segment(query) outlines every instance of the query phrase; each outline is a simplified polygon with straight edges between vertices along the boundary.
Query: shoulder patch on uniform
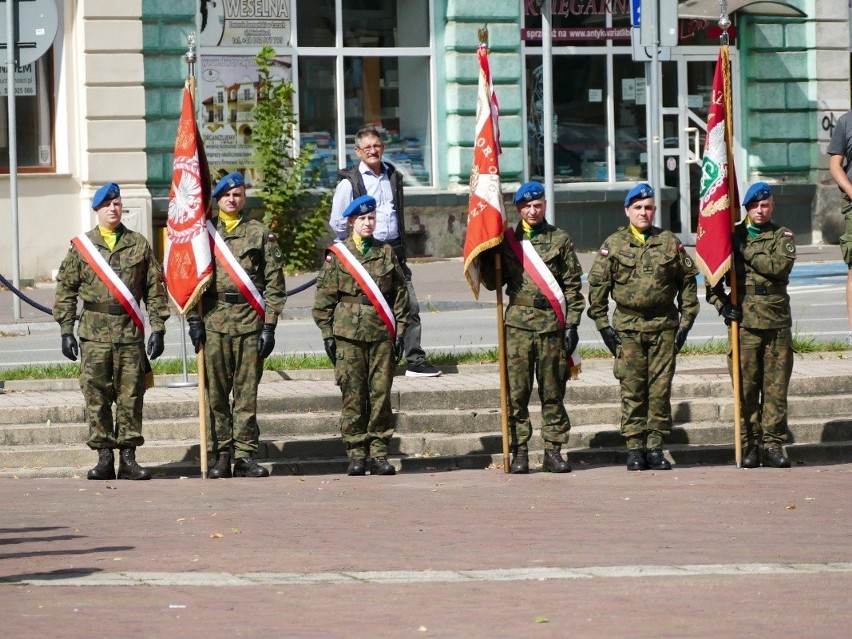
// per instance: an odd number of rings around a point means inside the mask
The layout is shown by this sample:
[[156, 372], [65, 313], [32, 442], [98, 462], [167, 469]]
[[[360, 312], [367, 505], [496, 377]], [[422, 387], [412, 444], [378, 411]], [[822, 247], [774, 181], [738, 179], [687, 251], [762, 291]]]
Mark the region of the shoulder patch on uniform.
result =
[[605, 247], [601, 247], [600, 251], [599, 252], [600, 255], [606, 257], [609, 255], [609, 250]]
[[327, 252], [325, 257], [325, 261], [329, 263], [333, 260], [333, 254], [329, 252]]
[[276, 241], [276, 239], [274, 233], [270, 232], [269, 232], [267, 236], [267, 241], [270, 243], [275, 243]]
[[784, 237], [793, 237], [794, 234], [790, 231], [784, 231], [783, 233]]
[[689, 256], [684, 256], [684, 263], [687, 267], [691, 268], [693, 266], [693, 262]]
[[795, 251], [795, 247], [791, 242], [790, 244], [789, 242], [785, 244], [785, 250], [789, 253], [794, 253]]
[[678, 251], [680, 252], [684, 252], [685, 250], [685, 248], [683, 244], [679, 242], [678, 243]]

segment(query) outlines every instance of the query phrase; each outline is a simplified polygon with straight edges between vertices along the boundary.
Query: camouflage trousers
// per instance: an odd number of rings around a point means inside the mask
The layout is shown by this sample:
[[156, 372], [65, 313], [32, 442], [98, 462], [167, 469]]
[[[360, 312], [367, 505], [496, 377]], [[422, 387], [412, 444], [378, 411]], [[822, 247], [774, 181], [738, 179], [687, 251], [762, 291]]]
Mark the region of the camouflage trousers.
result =
[[532, 429], [529, 412], [529, 403], [532, 392], [534, 376], [537, 382], [541, 407], [542, 423], [541, 432], [545, 449], [558, 448], [569, 440], [570, 421], [564, 405], [565, 390], [569, 371], [568, 356], [564, 348], [562, 331], [543, 333], [506, 326], [507, 379], [508, 389], [510, 444], [513, 449], [527, 447], [532, 434]]
[[263, 369], [263, 361], [258, 352], [258, 332], [235, 336], [208, 330], [205, 348], [205, 361], [207, 377], [207, 397], [209, 409], [212, 454], [229, 453], [233, 445], [235, 458], [251, 457], [258, 451], [259, 429], [257, 422], [257, 392]]
[[652, 449], [661, 447], [666, 436], [670, 434], [672, 428], [671, 389], [675, 369], [676, 353], [674, 329], [662, 329], [656, 332], [622, 331], [618, 333], [622, 343], [617, 349], [613, 372], [620, 383], [621, 407], [621, 432], [627, 441], [627, 447]]
[[[789, 435], [787, 419], [788, 413], [788, 389], [793, 367], [793, 357], [791, 329], [757, 329], [741, 327], [739, 331], [741, 383], [742, 394], [741, 407], [742, 441], [744, 445], [782, 443], [788, 441]], [[729, 350], [729, 371], [733, 369], [731, 352]]]
[[350, 459], [388, 455], [388, 446], [394, 432], [394, 426], [390, 396], [395, 365], [393, 358], [393, 346], [391, 340], [371, 341], [357, 341], [336, 337], [336, 351], [335, 374], [336, 382], [342, 393], [342, 406], [340, 422], [340, 431]]
[[[145, 442], [142, 433], [142, 421], [145, 374], [144, 369], [145, 355], [143, 342], [116, 344], [80, 339], [81, 363], [80, 386], [84, 397], [89, 425], [89, 438], [86, 444], [93, 449], [99, 449], [141, 446]], [[115, 419], [113, 415], [113, 404], [115, 404]]]

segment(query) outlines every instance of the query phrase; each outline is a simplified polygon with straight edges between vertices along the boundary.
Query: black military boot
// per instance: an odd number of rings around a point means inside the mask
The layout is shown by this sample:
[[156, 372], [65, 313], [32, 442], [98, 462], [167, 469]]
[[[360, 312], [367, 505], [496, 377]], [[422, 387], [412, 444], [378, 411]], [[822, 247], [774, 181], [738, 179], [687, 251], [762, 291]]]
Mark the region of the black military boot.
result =
[[554, 473], [569, 473], [572, 469], [570, 465], [561, 455], [560, 450], [555, 448], [553, 449], [546, 449], [544, 452], [544, 459], [541, 470]]
[[116, 479], [114, 464], [114, 454], [112, 449], [98, 449], [98, 464], [88, 472], [87, 479], [92, 480], [112, 480]]
[[656, 448], [646, 451], [646, 462], [649, 469], [654, 470], [671, 470], [672, 467], [670, 463], [665, 457], [661, 448]]
[[743, 468], [758, 468], [760, 464], [759, 446], [755, 445], [749, 445], [747, 448], [742, 458], [741, 464]]
[[371, 469], [370, 471], [371, 475], [395, 475], [396, 470], [384, 456], [372, 457], [371, 464]]
[[350, 476], [364, 476], [366, 473], [366, 459], [362, 457], [360, 458], [352, 458], [349, 464], [347, 474]]
[[529, 471], [529, 465], [528, 448], [520, 448], [515, 450], [510, 467], [510, 474], [527, 474]]
[[763, 464], [766, 467], [781, 468], [789, 468], [791, 465], [790, 459], [785, 456], [780, 444], [771, 444], [766, 446], [763, 453]]
[[236, 458], [234, 465], [233, 472], [234, 477], [251, 477], [260, 478], [269, 476], [269, 471], [265, 468], [256, 463], [253, 459], [246, 457]]
[[231, 478], [232, 476], [230, 458], [230, 453], [219, 453], [215, 464], [209, 471], [207, 477], [210, 478]]
[[142, 467], [136, 462], [135, 455], [136, 447], [127, 447], [120, 449], [118, 473], [118, 479], [139, 480], [150, 480], [152, 475], [150, 470]]
[[627, 471], [633, 471], [648, 470], [648, 464], [646, 460], [646, 454], [644, 450], [640, 448], [633, 449], [629, 449], [627, 453]]

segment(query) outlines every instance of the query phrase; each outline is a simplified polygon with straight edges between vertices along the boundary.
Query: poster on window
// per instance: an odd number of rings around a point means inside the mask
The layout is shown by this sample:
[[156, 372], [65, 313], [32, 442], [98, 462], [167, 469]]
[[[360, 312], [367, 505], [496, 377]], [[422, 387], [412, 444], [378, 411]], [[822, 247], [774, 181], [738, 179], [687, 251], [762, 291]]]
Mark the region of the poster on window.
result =
[[[197, 95], [199, 115], [199, 129], [204, 142], [210, 171], [216, 179], [234, 171], [243, 172], [248, 187], [256, 184], [257, 176], [253, 160], [254, 147], [251, 138], [254, 121], [253, 111], [258, 99], [259, 77], [254, 55], [204, 55], [199, 58], [199, 81]], [[270, 71], [274, 82], [290, 82], [292, 77], [290, 56], [275, 57]]]
[[[14, 74], [14, 94], [17, 96], [36, 96], [36, 79], [35, 64], [31, 63], [22, 67], [17, 67]], [[0, 96], [8, 96], [8, 77], [5, 65], [0, 68]]]
[[263, 46], [282, 47], [289, 46], [291, 31], [290, 6], [291, 0], [197, 0], [199, 5], [198, 23], [200, 40], [199, 44], [202, 48], [219, 47], [253, 47], [258, 50]]

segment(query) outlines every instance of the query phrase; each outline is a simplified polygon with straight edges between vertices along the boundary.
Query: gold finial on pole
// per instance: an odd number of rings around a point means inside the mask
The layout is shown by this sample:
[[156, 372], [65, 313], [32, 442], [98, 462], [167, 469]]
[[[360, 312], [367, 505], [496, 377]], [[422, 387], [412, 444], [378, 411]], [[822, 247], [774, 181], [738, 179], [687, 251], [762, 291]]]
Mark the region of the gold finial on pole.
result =
[[488, 41], [488, 31], [487, 26], [482, 26], [478, 31], [478, 36], [480, 44], [484, 44], [487, 45]]

